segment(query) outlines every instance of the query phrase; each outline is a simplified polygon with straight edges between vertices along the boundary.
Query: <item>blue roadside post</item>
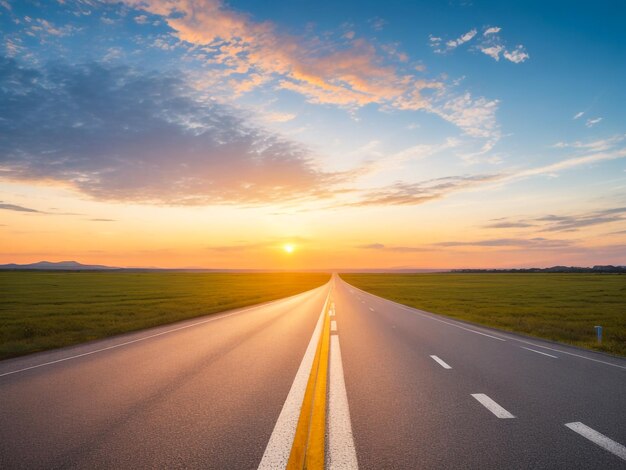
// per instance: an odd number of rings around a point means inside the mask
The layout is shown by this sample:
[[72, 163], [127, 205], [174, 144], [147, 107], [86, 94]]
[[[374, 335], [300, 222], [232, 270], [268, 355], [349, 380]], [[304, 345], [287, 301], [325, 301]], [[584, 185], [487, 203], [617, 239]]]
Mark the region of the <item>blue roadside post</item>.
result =
[[594, 328], [596, 329], [598, 344], [601, 344], [602, 342], [602, 326], [595, 326]]

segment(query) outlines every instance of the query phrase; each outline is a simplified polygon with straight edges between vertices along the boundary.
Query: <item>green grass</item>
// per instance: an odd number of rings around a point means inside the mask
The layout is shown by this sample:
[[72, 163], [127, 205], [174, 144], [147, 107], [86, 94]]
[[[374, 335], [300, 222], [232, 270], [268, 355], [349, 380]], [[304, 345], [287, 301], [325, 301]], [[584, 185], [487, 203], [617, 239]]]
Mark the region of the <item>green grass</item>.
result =
[[[576, 274], [440, 274], [341, 274], [343, 279], [361, 289], [391, 300], [428, 311], [489, 326], [620, 355], [626, 356], [626, 275]], [[597, 344], [594, 327], [601, 324], [604, 328], [602, 345]]]
[[130, 273], [108, 272], [16, 272], [0, 271], [0, 359], [68, 345], [244, 306], [286, 297], [321, 285], [329, 279], [329, 274], [290, 273], [234, 274], [208, 273]]

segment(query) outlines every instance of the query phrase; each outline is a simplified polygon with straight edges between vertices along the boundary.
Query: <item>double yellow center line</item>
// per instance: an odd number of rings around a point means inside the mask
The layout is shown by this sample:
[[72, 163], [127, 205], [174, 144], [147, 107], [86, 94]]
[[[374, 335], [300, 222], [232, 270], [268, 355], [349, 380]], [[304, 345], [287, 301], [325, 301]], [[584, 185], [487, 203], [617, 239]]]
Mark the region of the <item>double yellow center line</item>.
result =
[[330, 335], [329, 302], [327, 298], [323, 313], [323, 326], [305, 393], [301, 410], [291, 451], [287, 466], [288, 470], [298, 470], [307, 469], [311, 470], [324, 469], [325, 457], [326, 408], [327, 408], [326, 398], [328, 375]]

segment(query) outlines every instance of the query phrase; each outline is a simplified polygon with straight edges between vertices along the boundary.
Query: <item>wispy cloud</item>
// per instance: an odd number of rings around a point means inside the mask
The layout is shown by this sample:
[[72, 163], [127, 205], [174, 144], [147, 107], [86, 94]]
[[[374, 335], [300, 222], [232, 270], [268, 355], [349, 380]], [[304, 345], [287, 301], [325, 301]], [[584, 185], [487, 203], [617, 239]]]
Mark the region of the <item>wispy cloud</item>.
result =
[[398, 182], [390, 186], [367, 191], [359, 201], [349, 204], [358, 206], [381, 205], [415, 205], [441, 199], [458, 192], [486, 187], [501, 186], [528, 178], [553, 174], [581, 166], [619, 159], [626, 158], [626, 148], [622, 148], [607, 152], [598, 152], [564, 159], [548, 165], [499, 173], [455, 176], [427, 180], [415, 183]]
[[502, 175], [474, 175], [472, 176], [461, 176], [440, 178], [414, 183], [404, 183], [400, 182], [385, 188], [369, 191], [363, 199], [350, 205], [364, 206], [377, 205], [415, 205], [441, 199], [453, 193], [479, 186], [488, 182], [498, 181]]
[[582, 117], [585, 113], [586, 112], [582, 111], [577, 113], [573, 116], [573, 120], [576, 120]]
[[549, 239], [541, 237], [534, 237], [532, 238], [504, 238], [488, 239], [469, 241], [449, 241], [436, 243], [435, 245], [445, 247], [493, 247], [500, 248], [504, 247], [516, 249], [528, 249], [549, 250], [569, 247], [574, 243], [569, 240]]
[[532, 223], [519, 221], [518, 222], [512, 221], [498, 221], [485, 225], [485, 228], [496, 228], [500, 229], [509, 228], [526, 228], [536, 226]]
[[465, 241], [445, 241], [432, 243], [416, 246], [388, 245], [380, 243], [375, 243], [355, 246], [359, 249], [405, 253], [418, 252], [430, 252], [440, 250], [443, 248], [456, 248], [475, 247], [511, 250], [549, 250], [569, 248], [575, 245], [575, 241], [559, 239], [552, 239], [541, 237], [532, 237], [528, 238], [519, 237], [515, 238], [491, 238]]
[[521, 63], [529, 59], [530, 56], [523, 45], [517, 45], [514, 49], [509, 49], [500, 35], [501, 27], [491, 27], [484, 30], [482, 39], [477, 46], [477, 49], [497, 61], [502, 57], [507, 60], [514, 63]]
[[483, 32], [483, 36], [487, 36], [493, 34], [499, 33], [501, 30], [501, 28], [499, 27], [489, 27]]
[[590, 128], [601, 122], [604, 119], [601, 117], [596, 117], [598, 118], [588, 119], [585, 124], [585, 125]]
[[499, 61], [500, 59], [500, 55], [504, 50], [504, 46], [500, 45], [493, 45], [489, 46], [480, 46], [479, 49], [485, 54], [493, 58], [494, 60]]
[[0, 210], [6, 210], [19, 212], [34, 213], [42, 213], [41, 211], [17, 205], [5, 203], [0, 202]]
[[380, 243], [370, 243], [372, 244], [359, 245], [355, 248], [363, 249], [372, 250], [380, 250], [385, 248], [385, 245]]
[[553, 148], [570, 149], [575, 149], [583, 151], [601, 152], [616, 148], [616, 146], [620, 144], [626, 140], [626, 134], [618, 134], [607, 138], [588, 141], [558, 142], [552, 146]]
[[472, 40], [477, 34], [477, 29], [472, 29], [455, 39], [447, 40], [444, 44], [442, 37], [439, 36], [429, 35], [429, 44], [435, 53], [440, 54], [444, 54], [451, 51], [464, 44]]
[[518, 45], [512, 49], [508, 49], [500, 35], [501, 28], [496, 26], [484, 28], [482, 35], [478, 37], [478, 31], [474, 28], [459, 37], [455, 39], [444, 41], [441, 36], [429, 35], [429, 44], [433, 51], [438, 54], [444, 54], [453, 50], [462, 45], [471, 41], [477, 37], [474, 41], [476, 45], [469, 50], [478, 50], [497, 61], [502, 57], [507, 60], [514, 63], [521, 63], [531, 58], [523, 45]]
[[516, 63], [520, 63], [525, 61], [531, 57], [522, 45], [517, 45], [513, 50], [509, 51], [505, 51], [503, 54], [504, 58], [512, 62]]
[[472, 29], [462, 35], [456, 39], [447, 41], [446, 46], [448, 50], [452, 50], [459, 46], [468, 42], [475, 37], [477, 33], [477, 29]]
[[537, 217], [532, 217], [519, 220], [501, 219], [485, 226], [487, 228], [531, 228], [536, 232], [574, 232], [584, 228], [626, 221], [626, 207], [615, 207], [613, 208], [601, 209], [594, 211], [575, 214], [561, 215], [549, 214]]
[[449, 99], [440, 106], [431, 108], [432, 112], [460, 128], [468, 135], [475, 137], [495, 139], [499, 138], [499, 132], [496, 116], [499, 100], [489, 100], [483, 97], [475, 98], [468, 92], [459, 96]]

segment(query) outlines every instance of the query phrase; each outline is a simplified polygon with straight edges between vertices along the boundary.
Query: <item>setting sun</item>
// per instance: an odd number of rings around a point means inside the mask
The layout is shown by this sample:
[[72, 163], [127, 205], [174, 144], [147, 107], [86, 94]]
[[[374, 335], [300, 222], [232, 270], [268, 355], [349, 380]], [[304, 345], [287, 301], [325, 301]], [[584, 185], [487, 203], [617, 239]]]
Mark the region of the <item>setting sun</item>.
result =
[[283, 247], [284, 251], [287, 253], [291, 254], [295, 250], [295, 246], [292, 244], [285, 244]]

